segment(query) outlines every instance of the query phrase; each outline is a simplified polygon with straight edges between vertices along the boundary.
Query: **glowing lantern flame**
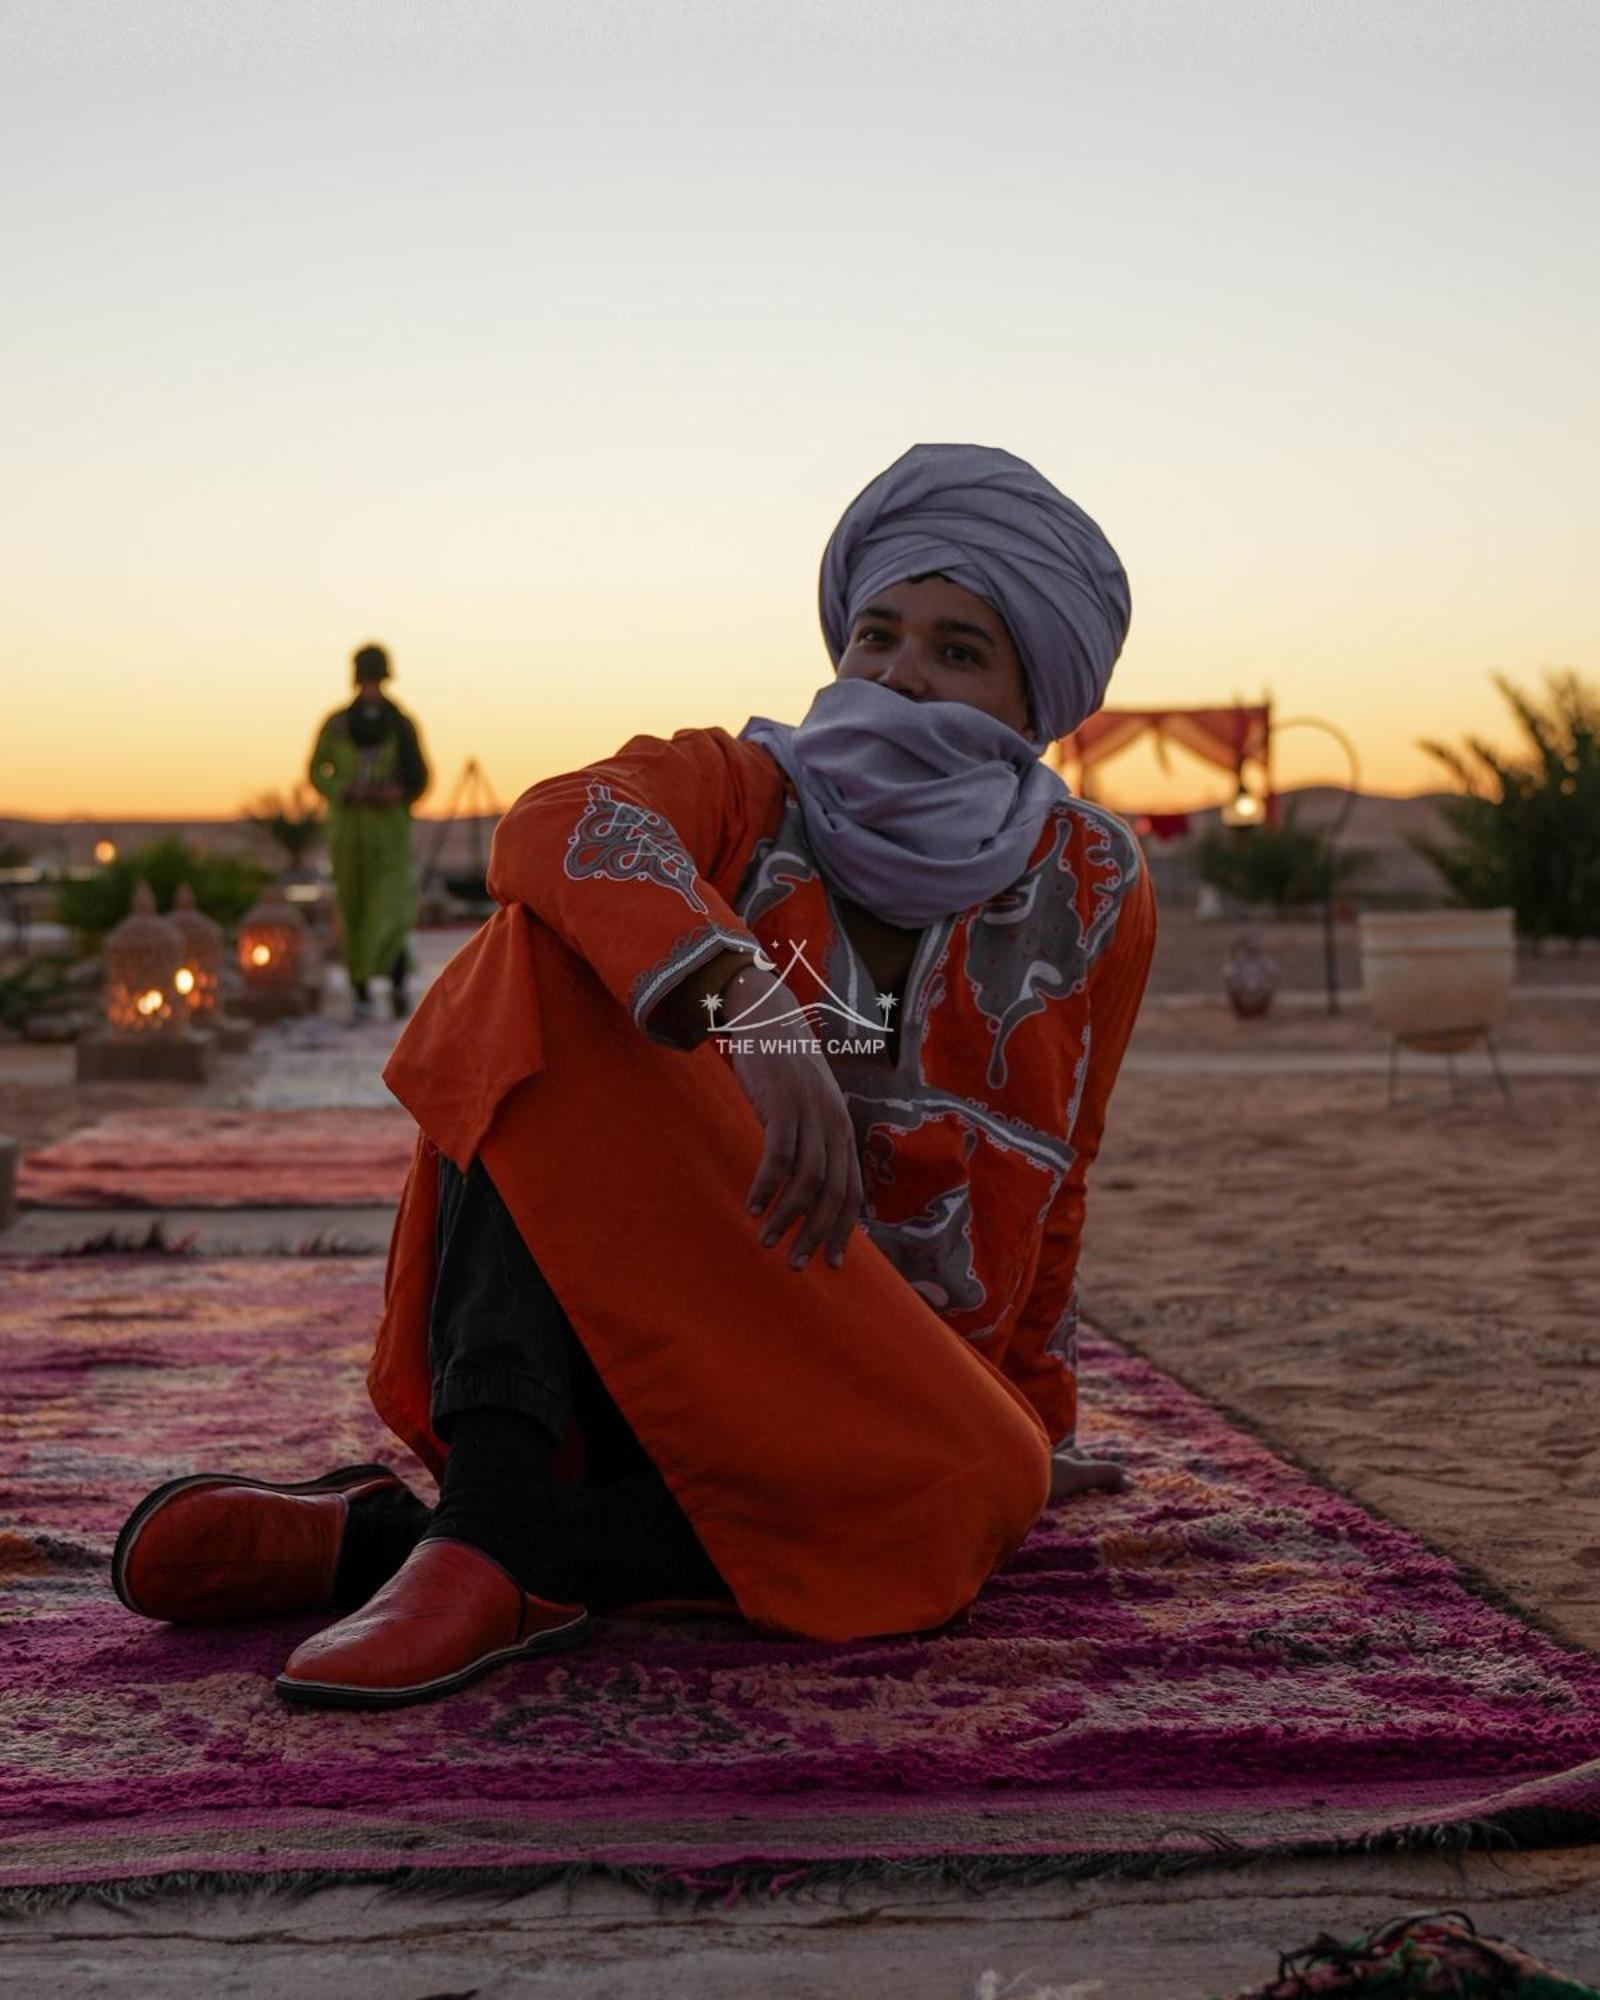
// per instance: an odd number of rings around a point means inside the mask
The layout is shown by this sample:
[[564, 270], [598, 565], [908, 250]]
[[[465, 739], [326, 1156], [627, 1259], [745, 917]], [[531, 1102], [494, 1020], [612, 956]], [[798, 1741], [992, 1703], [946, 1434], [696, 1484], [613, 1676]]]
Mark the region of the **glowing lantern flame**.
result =
[[139, 1014], [148, 1018], [161, 1012], [165, 1003], [163, 994], [158, 990], [152, 989], [140, 995], [135, 1004]]
[[116, 860], [118, 851], [115, 843], [109, 839], [101, 839], [95, 843], [93, 851], [95, 861], [103, 866], [107, 866]]
[[193, 993], [196, 984], [195, 973], [189, 967], [182, 967], [176, 973], [174, 983], [179, 994], [186, 997]]
[[271, 961], [272, 955], [270, 947], [259, 942], [251, 948], [250, 957], [251, 963], [256, 966], [265, 966]]
[[1220, 817], [1223, 825], [1235, 828], [1257, 825], [1265, 820], [1265, 802], [1241, 782], [1238, 792], [1232, 801], [1222, 808]]

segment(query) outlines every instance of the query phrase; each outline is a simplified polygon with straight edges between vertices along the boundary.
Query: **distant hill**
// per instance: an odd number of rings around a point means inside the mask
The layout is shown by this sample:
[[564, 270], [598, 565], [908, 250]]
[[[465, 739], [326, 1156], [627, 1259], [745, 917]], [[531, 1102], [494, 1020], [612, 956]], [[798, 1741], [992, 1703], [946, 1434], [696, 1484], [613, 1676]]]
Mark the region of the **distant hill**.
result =
[[[1376, 857], [1370, 885], [1391, 894], [1442, 897], [1445, 891], [1436, 870], [1409, 845], [1412, 839], [1447, 841], [1450, 836], [1438, 808], [1450, 793], [1430, 793], [1404, 797], [1359, 794], [1338, 837], [1339, 847], [1371, 849]], [[1293, 805], [1298, 822], [1309, 829], [1328, 825], [1347, 802], [1350, 794], [1337, 787], [1313, 786], [1279, 794], [1280, 810]], [[1221, 813], [1214, 809], [1193, 816], [1192, 825], [1197, 832], [1218, 825]]]
[[[80, 866], [93, 862], [96, 843], [110, 838], [123, 853], [175, 836], [209, 851], [248, 855], [276, 868], [284, 865], [280, 850], [258, 829], [236, 819], [154, 820], [90, 820], [55, 821], [0, 817], [0, 846], [15, 845], [41, 865]], [[495, 822], [492, 818], [451, 821], [445, 827], [439, 865], [443, 873], [458, 873], [472, 867], [474, 834], [485, 857]], [[420, 864], [430, 861], [442, 822], [419, 816], [414, 825], [414, 847]], [[320, 848], [314, 858], [326, 859]]]
[[[246, 853], [274, 865], [281, 860], [272, 844], [256, 829], [235, 819], [60, 821], [0, 818], [0, 845], [14, 843], [38, 862], [81, 866], [92, 862], [95, 843], [109, 837], [124, 853], [174, 835], [213, 851]], [[1441, 838], [1446, 834], [1437, 806], [1449, 794], [1433, 793], [1407, 797], [1360, 794], [1340, 838], [1341, 845], [1374, 849], [1378, 857], [1372, 884], [1389, 894], [1432, 896], [1442, 893], [1436, 873], [1407, 844], [1412, 837]], [[441, 874], [459, 874], [474, 866], [474, 838], [485, 856], [495, 821], [489, 818], [443, 822], [420, 815], [415, 824], [415, 849], [420, 865], [432, 860], [437, 842]], [[1337, 787], [1313, 786], [1279, 795], [1285, 805], [1294, 804], [1303, 825], [1327, 825], [1349, 796]], [[1146, 842], [1159, 877], [1181, 887], [1183, 841], [1165, 842], [1151, 838]], [[1219, 823], [1219, 809], [1212, 808], [1189, 815], [1190, 836]]]

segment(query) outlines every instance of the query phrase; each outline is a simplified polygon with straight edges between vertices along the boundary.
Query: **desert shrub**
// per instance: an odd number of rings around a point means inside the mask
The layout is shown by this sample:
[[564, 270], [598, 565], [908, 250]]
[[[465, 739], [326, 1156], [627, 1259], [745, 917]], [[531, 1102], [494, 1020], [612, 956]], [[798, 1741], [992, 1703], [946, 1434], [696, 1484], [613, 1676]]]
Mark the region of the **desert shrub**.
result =
[[92, 876], [62, 882], [57, 895], [57, 919], [76, 932], [84, 949], [93, 949], [130, 910], [135, 884], [142, 878], [150, 883], [159, 910], [170, 910], [178, 885], [188, 882], [199, 908], [226, 928], [235, 925], [257, 899], [271, 872], [257, 863], [235, 855], [206, 853], [191, 847], [179, 837], [170, 837], [115, 861]]
[[[1195, 843], [1190, 855], [1192, 868], [1200, 880], [1244, 903], [1283, 911], [1320, 904], [1324, 897], [1327, 838], [1322, 831], [1299, 826], [1295, 803], [1287, 805], [1278, 823], [1239, 828], [1213, 827]], [[1354, 888], [1373, 866], [1374, 856], [1370, 850], [1344, 846], [1333, 852], [1333, 878], [1336, 891]]]
[[267, 834], [285, 855], [291, 867], [297, 867], [314, 848], [323, 835], [324, 813], [320, 798], [306, 786], [300, 785], [289, 795], [271, 791], [262, 794], [242, 808], [241, 817]]
[[1518, 724], [1522, 743], [1506, 754], [1473, 737], [1458, 749], [1430, 741], [1421, 746], [1450, 772], [1462, 790], [1439, 809], [1452, 838], [1444, 841], [1415, 840], [1412, 845], [1432, 863], [1458, 900], [1471, 907], [1512, 907], [1519, 932], [1535, 939], [1600, 937], [1600, 691], [1570, 672], [1547, 674], [1542, 702], [1498, 675], [1494, 680]]

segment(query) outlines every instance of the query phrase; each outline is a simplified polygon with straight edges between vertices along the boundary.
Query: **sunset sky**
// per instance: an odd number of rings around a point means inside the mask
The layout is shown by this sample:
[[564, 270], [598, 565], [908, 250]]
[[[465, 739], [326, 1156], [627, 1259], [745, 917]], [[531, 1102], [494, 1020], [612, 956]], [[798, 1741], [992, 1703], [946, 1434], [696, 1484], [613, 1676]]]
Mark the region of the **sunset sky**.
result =
[[[1600, 426], [1595, 381], [1600, 319], [1600, 12], [1577, 0], [1309, 5], [1300, 0], [1026, 0], [1026, 4], [527, 0], [11, 0], [0, 35], [0, 159], [6, 176], [0, 814], [201, 816], [294, 781], [359, 642], [386, 642], [438, 773], [434, 806], [472, 753], [504, 799], [641, 731], [799, 715], [829, 669], [815, 619], [816, 561], [842, 505], [915, 440], [995, 442], [1028, 457], [1102, 522], [1131, 574], [1135, 615], [1112, 706], [1259, 698], [1337, 721], [1356, 741], [1369, 788], [1408, 792], [1440, 781], [1415, 739], [1505, 730], [1490, 674], [1600, 673]], [[1221, 782], [1139, 761], [1106, 786], [1125, 805], [1217, 797]], [[1287, 782], [1340, 776], [1333, 746], [1297, 730], [1278, 749]]]

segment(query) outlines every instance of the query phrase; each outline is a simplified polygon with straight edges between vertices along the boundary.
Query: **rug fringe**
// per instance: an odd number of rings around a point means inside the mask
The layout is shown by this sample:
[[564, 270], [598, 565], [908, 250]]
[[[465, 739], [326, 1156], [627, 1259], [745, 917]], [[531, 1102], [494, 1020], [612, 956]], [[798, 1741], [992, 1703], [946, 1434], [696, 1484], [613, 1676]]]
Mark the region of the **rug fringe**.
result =
[[57, 1254], [64, 1258], [94, 1258], [111, 1255], [193, 1256], [196, 1252], [197, 1232], [179, 1236], [168, 1236], [163, 1219], [158, 1218], [149, 1224], [141, 1237], [133, 1230], [110, 1227], [93, 1236], [63, 1247]]
[[752, 1897], [844, 1897], [852, 1889], [952, 1888], [973, 1899], [1000, 1890], [1100, 1879], [1162, 1880], [1204, 1869], [1246, 1869], [1267, 1861], [1353, 1858], [1378, 1854], [1507, 1855], [1600, 1840], [1600, 1812], [1560, 1808], [1518, 1809], [1497, 1819], [1417, 1824], [1357, 1838], [1250, 1847], [1217, 1830], [1197, 1830], [1208, 1846], [1199, 1852], [1109, 1850], [1025, 1855], [958, 1854], [897, 1860], [868, 1857], [720, 1863], [691, 1868], [592, 1861], [537, 1863], [505, 1867], [399, 1867], [379, 1870], [317, 1869], [263, 1873], [187, 1870], [80, 1883], [0, 1888], [0, 1919], [23, 1917], [80, 1904], [114, 1910], [181, 1896], [265, 1896], [295, 1900], [332, 1888], [369, 1887], [387, 1897], [420, 1899], [485, 1898], [506, 1900], [558, 1885], [570, 1896], [585, 1880], [600, 1879], [630, 1887], [651, 1898], [657, 1909], [688, 1903], [696, 1913], [714, 1904], [725, 1910]]

